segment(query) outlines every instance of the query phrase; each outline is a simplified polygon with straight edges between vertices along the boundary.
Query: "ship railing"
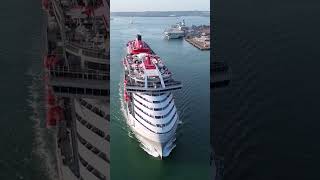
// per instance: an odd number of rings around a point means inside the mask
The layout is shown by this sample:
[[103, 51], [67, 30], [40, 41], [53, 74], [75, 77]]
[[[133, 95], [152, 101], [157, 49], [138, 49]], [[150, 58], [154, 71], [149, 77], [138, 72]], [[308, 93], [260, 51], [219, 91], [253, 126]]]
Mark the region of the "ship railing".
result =
[[65, 97], [85, 98], [95, 98], [99, 99], [108, 100], [108, 99], [110, 95], [110, 90], [108, 89], [98, 89], [94, 88], [76, 87], [70, 87], [54, 85], [52, 87], [54, 91], [58, 96]]
[[79, 54], [81, 50], [83, 52], [81, 53], [85, 56], [100, 59], [109, 59], [108, 53], [106, 53], [104, 49], [102, 50], [92, 49], [88, 48], [88, 46], [72, 42], [68, 42], [66, 45], [66, 48], [71, 51], [77, 54]]
[[[175, 86], [177, 85], [181, 85], [183, 84], [179, 81], [173, 81], [169, 82], [165, 82], [165, 87]], [[149, 88], [162, 88], [162, 86], [160, 82], [159, 83], [149, 82], [147, 86]], [[140, 83], [133, 81], [130, 82], [130, 80], [127, 85], [129, 86], [144, 87], [145, 87], [145, 84], [144, 83]]]
[[56, 17], [60, 26], [63, 26], [64, 24], [64, 16], [62, 8], [59, 1], [55, 0], [52, 0], [52, 2], [55, 14], [56, 14]]
[[73, 79], [92, 80], [98, 80], [105, 81], [110, 79], [110, 74], [104, 72], [91, 70], [89, 71], [84, 71], [73, 69], [71, 69], [65, 66], [57, 66], [53, 67], [48, 70], [49, 72], [49, 77], [52, 78], [66, 78]]
[[177, 90], [182, 88], [182, 83], [178, 81], [173, 81], [175, 82], [171, 82], [165, 83], [165, 87], [161, 87], [163, 86], [160, 84], [148, 84], [147, 88], [146, 86], [145, 88], [144, 84], [134, 83], [128, 83], [126, 86], [126, 90], [129, 92], [144, 92], [157, 93], [169, 91]]

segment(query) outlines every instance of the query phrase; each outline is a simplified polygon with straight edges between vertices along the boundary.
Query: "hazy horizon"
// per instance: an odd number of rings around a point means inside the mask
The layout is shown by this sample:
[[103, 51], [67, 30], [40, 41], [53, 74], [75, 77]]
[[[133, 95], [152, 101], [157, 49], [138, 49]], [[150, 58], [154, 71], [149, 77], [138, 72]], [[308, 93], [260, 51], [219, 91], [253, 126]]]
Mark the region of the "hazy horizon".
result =
[[109, 11], [113, 13], [114, 12], [136, 12], [134, 13], [141, 12], [178, 12], [193, 11], [208, 12], [210, 12], [210, 10], [179, 10], [173, 11], [175, 10], [169, 11], [164, 11], [166, 10], [159, 11], [156, 10], [152, 11]]
[[150, 10], [146, 11], [111, 11], [111, 13], [117, 13], [121, 12], [119, 13], [124, 12], [126, 13], [131, 12], [135, 13], [144, 12], [185, 12], [189, 11], [194, 12], [198, 11], [201, 12], [210, 12], [210, 10]]
[[130, 1], [126, 0], [119, 0], [115, 1], [111, 1], [110, 7], [110, 11], [113, 12], [136, 12], [157, 11], [210, 11], [210, 0], [195, 0], [192, 2], [187, 2], [184, 0], [163, 0], [159, 1], [141, 0]]

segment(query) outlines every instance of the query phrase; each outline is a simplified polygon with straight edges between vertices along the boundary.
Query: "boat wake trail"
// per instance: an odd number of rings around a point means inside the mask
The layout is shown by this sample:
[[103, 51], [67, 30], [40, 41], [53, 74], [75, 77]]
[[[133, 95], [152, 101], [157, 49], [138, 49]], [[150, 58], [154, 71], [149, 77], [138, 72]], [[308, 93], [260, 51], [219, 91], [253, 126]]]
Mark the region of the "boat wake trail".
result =
[[137, 138], [132, 130], [127, 123], [128, 117], [125, 106], [124, 98], [123, 93], [123, 85], [120, 80], [119, 87], [119, 93], [120, 109], [124, 118], [124, 120], [122, 120], [125, 124], [122, 125], [122, 129], [126, 131], [126, 133], [128, 133], [129, 138], [133, 139], [138, 142], [140, 147], [146, 152], [151, 155], [153, 155], [143, 143], [142, 141], [141, 141]]
[[33, 152], [40, 160], [41, 166], [51, 180], [55, 180], [58, 179], [57, 169], [57, 165], [54, 154], [55, 150], [55, 141], [54, 130], [49, 130], [45, 128], [44, 121], [45, 117], [44, 94], [43, 93], [42, 79], [40, 73], [33, 72], [31, 69], [26, 75], [32, 78], [32, 84], [28, 87], [29, 91], [29, 97], [28, 102], [30, 109], [31, 107], [32, 113], [30, 117], [29, 117], [34, 124], [33, 129], [34, 140], [33, 145]]
[[120, 80], [119, 87], [119, 92], [120, 109], [124, 118], [124, 120], [122, 120], [125, 124], [122, 126], [122, 130], [123, 128], [127, 133], [128, 131], [128, 135], [130, 138], [137, 139], [134, 136], [133, 132], [131, 130], [126, 121], [128, 120], [128, 116], [126, 112], [124, 100], [123, 93], [123, 85]]

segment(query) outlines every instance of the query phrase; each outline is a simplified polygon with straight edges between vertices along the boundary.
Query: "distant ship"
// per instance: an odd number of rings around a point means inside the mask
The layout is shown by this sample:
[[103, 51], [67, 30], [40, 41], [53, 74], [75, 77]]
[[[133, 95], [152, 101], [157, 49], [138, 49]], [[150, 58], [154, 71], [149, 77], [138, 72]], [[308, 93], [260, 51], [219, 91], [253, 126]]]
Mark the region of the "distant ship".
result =
[[183, 19], [183, 21], [171, 26], [168, 30], [167, 28], [164, 33], [166, 38], [169, 39], [176, 39], [183, 38], [185, 35], [185, 31], [186, 33], [187, 27], [185, 26], [185, 22]]
[[123, 61], [124, 71], [125, 71], [124, 84], [124, 100], [126, 105], [127, 121], [128, 124], [141, 144], [143, 149], [152, 156], [161, 158], [168, 156], [175, 147], [175, 135], [179, 119], [173, 96], [172, 91], [177, 90], [182, 88], [182, 83], [173, 79], [172, 74], [164, 64], [160, 57], [155, 54], [149, 46], [149, 45], [142, 40], [140, 35], [137, 35], [137, 39], [127, 42], [127, 54]]

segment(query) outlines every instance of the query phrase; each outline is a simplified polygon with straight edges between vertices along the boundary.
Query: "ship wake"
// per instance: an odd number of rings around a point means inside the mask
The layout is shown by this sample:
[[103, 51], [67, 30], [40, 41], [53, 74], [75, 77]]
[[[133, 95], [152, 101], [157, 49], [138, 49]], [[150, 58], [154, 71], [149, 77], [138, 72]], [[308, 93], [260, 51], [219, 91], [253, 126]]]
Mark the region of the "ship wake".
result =
[[39, 92], [43, 92], [42, 81], [41, 75], [31, 70], [26, 74], [32, 78], [32, 84], [28, 87], [29, 91], [29, 97], [28, 102], [30, 109], [31, 107], [32, 113], [30, 117], [28, 117], [32, 120], [33, 124], [33, 133], [34, 139], [33, 148], [33, 152], [41, 161], [42, 166], [48, 175], [51, 180], [55, 180], [58, 179], [57, 166], [54, 154], [55, 148], [54, 146], [55, 138], [53, 130], [48, 131], [45, 127], [44, 121], [45, 117], [44, 94]]

